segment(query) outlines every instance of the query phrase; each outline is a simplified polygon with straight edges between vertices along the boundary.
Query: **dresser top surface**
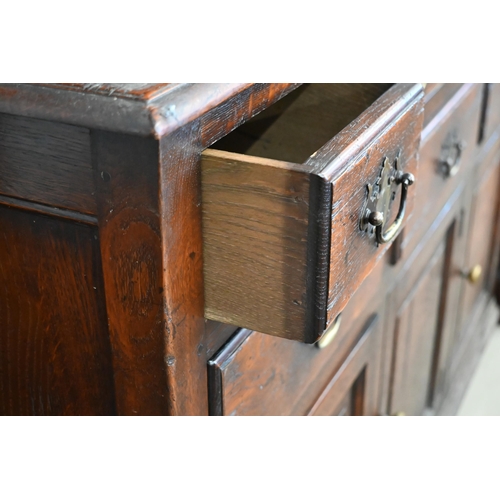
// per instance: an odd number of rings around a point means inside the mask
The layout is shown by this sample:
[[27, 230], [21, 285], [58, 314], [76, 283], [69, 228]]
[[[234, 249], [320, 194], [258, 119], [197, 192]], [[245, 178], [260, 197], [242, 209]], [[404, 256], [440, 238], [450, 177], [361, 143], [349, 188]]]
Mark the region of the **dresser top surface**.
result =
[[[161, 137], [170, 133], [186, 124], [227, 100], [246, 90], [265, 87], [270, 84], [234, 83], [22, 83], [0, 84], [0, 112], [9, 114], [55, 121], [80, 126], [136, 135]], [[298, 84], [282, 84], [284, 93], [295, 88]]]
[[143, 100], [148, 101], [154, 99], [175, 88], [183, 84], [173, 83], [41, 83], [39, 84], [33, 84], [43, 87], [79, 92], [96, 95], [110, 96], [136, 100]]

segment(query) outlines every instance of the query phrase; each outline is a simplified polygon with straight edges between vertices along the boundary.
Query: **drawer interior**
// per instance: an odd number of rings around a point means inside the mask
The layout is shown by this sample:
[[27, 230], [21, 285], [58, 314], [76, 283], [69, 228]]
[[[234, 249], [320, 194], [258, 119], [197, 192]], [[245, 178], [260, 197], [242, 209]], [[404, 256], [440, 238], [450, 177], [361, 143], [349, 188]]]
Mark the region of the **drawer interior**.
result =
[[312, 83], [303, 85], [256, 116], [216, 143], [215, 149], [302, 164], [310, 156], [373, 104], [393, 84], [379, 83], [363, 83], [357, 84], [335, 83]]

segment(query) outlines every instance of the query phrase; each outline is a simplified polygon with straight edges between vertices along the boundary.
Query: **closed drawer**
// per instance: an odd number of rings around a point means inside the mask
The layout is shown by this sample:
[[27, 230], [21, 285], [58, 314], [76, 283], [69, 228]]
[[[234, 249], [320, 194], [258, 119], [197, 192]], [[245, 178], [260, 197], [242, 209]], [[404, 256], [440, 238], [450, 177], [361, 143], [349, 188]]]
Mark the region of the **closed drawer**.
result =
[[313, 415], [325, 413], [339, 415], [346, 414], [378, 414], [377, 404], [378, 390], [381, 384], [379, 376], [385, 297], [377, 292], [382, 285], [384, 262], [379, 262], [374, 270], [357, 291], [337, 320], [338, 327], [329, 344], [322, 347], [305, 344], [242, 329], [209, 361], [209, 395], [211, 415]]
[[[417, 157], [423, 118], [422, 105], [423, 87], [419, 84], [398, 84], [391, 87], [360, 85], [317, 85], [296, 91], [279, 103], [278, 111], [268, 109], [259, 126], [251, 123], [247, 134], [240, 134], [232, 144], [223, 141], [217, 145], [234, 151], [206, 150], [201, 159], [204, 254], [205, 314], [208, 318], [307, 343], [314, 343], [334, 320], [389, 246], [384, 240], [392, 240], [401, 229], [411, 213], [413, 192], [410, 179], [417, 174]], [[327, 142], [316, 151], [308, 149], [309, 158], [301, 156], [307, 148], [314, 148], [323, 138]]]
[[413, 216], [406, 226], [402, 246], [403, 252], [407, 257], [419, 243], [456, 188], [468, 175], [473, 170], [479, 132], [482, 97], [482, 84], [463, 84], [457, 90], [455, 85], [448, 84], [457, 91], [450, 96], [450, 91], [444, 92], [445, 88], [441, 91], [450, 98], [435, 115], [433, 119], [423, 130], [419, 164], [418, 181], [414, 187], [414, 201]]

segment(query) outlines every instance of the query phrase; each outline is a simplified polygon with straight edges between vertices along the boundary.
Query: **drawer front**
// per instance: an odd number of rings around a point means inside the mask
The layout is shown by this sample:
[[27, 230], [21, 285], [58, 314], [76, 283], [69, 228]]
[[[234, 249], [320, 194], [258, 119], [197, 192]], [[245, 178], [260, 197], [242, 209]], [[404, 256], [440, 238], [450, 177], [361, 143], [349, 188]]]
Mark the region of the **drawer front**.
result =
[[[421, 85], [404, 84], [393, 86], [363, 113], [301, 164], [214, 150], [204, 151], [201, 162], [206, 317], [277, 336], [309, 343], [315, 342], [335, 319], [390, 245], [382, 241], [389, 238], [389, 228], [393, 229], [391, 239], [401, 230], [412, 209], [413, 190], [405, 175], [416, 175], [418, 150], [423, 118]], [[369, 220], [367, 214], [380, 212]]]
[[373, 414], [377, 391], [379, 352], [382, 321], [384, 314], [384, 298], [376, 293], [380, 289], [384, 264], [380, 262], [367, 280], [363, 283], [340, 316], [340, 326], [331, 342], [322, 348], [247, 330], [238, 332], [209, 363], [209, 378], [211, 415], [304, 415], [322, 413], [328, 406], [330, 414], [368, 413]]
[[458, 90], [441, 109], [422, 133], [422, 141], [420, 153], [420, 163], [418, 175], [418, 183], [415, 183], [415, 204], [412, 217], [408, 222], [404, 235], [402, 246], [403, 253], [408, 256], [420, 241], [440, 211], [444, 207], [451, 195], [460, 183], [474, 167], [474, 161], [477, 150], [477, 142], [479, 130], [482, 98], [482, 84], [463, 84]]

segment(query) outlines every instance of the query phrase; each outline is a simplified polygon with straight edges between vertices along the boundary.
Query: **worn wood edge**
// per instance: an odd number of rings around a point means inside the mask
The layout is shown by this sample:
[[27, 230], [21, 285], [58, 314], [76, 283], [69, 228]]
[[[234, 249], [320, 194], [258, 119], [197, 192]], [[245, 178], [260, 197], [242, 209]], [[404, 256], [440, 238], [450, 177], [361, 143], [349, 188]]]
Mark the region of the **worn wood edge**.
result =
[[[162, 93], [155, 95], [148, 101], [134, 99], [124, 96], [93, 94], [62, 88], [56, 88], [24, 84], [0, 84], [0, 112], [9, 114], [60, 122], [92, 128], [142, 136], [154, 136], [158, 139], [196, 119], [208, 111], [247, 89], [258, 86], [269, 86], [273, 84], [180, 84]], [[299, 84], [289, 84], [288, 89], [293, 90]]]
[[309, 173], [309, 169], [303, 165], [279, 160], [265, 158], [243, 154], [214, 149], [215, 148], [208, 148], [201, 153], [202, 162], [204, 158], [209, 159], [213, 159], [223, 161], [242, 163], [256, 165], [284, 170], [290, 170], [300, 172]]
[[421, 138], [421, 145], [425, 144], [425, 143], [433, 133], [440, 129], [440, 125], [460, 106], [469, 93], [474, 92], [476, 84], [472, 83], [466, 83], [461, 86], [441, 109], [433, 118], [422, 131]]
[[312, 175], [310, 181], [309, 212], [309, 217], [307, 241], [307, 264], [306, 285], [308, 301], [306, 311], [306, 321], [304, 337], [309, 344], [318, 340], [325, 330], [327, 321], [327, 308], [329, 289], [329, 271], [331, 244], [331, 211], [333, 195], [333, 188], [331, 183], [325, 182], [320, 176]]
[[88, 225], [97, 226], [98, 222], [97, 217], [71, 210], [58, 208], [51, 206], [16, 198], [0, 195], [0, 204], [14, 208], [59, 218], [76, 222]]
[[74, 91], [18, 84], [1, 84], [0, 89], [0, 112], [27, 117], [60, 122], [84, 127], [144, 136], [151, 135], [154, 131], [154, 126], [148, 109], [144, 102], [93, 94], [86, 94]]
[[425, 91], [421, 84], [397, 84], [386, 92], [358, 117], [321, 148], [310, 156], [305, 163], [311, 167], [311, 171], [330, 181], [340, 176], [348, 167], [351, 163], [355, 162], [372, 141], [382, 134], [392, 123], [411, 109], [414, 102], [418, 101]]
[[[154, 133], [157, 138], [166, 135], [183, 126], [245, 91], [251, 91], [273, 86], [273, 84], [260, 84], [246, 83], [242, 84], [195, 84], [175, 90], [164, 98], [160, 98], [148, 105], [154, 125]], [[299, 84], [286, 84], [286, 89], [279, 95], [278, 99], [282, 97], [299, 86]], [[252, 116], [257, 113], [251, 113]]]
[[222, 380], [222, 372], [234, 355], [243, 345], [253, 332], [243, 328], [236, 331], [230, 339], [222, 347], [208, 362], [208, 390], [209, 412], [209, 416], [222, 416], [224, 411], [223, 407]]
[[[64, 90], [81, 93], [85, 95], [101, 95], [109, 97], [117, 97], [122, 99], [126, 99], [138, 101], [144, 101], [146, 100], [150, 102], [162, 96], [180, 86], [189, 84], [181, 83], [169, 83], [147, 84], [148, 85], [153, 85], [157, 88], [153, 89], [147, 99], [142, 95], [132, 92], [128, 93], [119, 87], [111, 88], [105, 86], [110, 85], [119, 85], [117, 84], [91, 83], [80, 84], [76, 83], [30, 83], [26, 85]], [[133, 83], [132, 85], [141, 85]]]

